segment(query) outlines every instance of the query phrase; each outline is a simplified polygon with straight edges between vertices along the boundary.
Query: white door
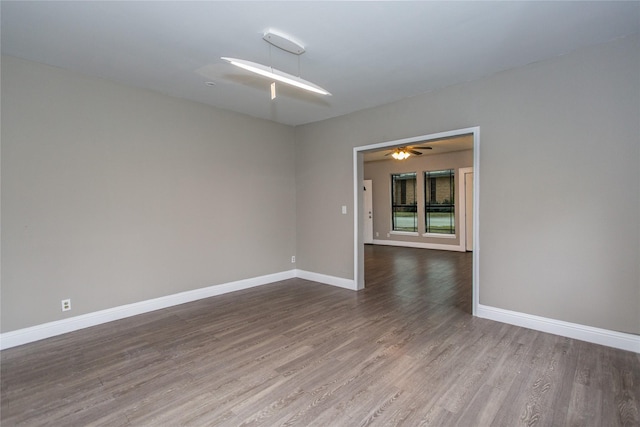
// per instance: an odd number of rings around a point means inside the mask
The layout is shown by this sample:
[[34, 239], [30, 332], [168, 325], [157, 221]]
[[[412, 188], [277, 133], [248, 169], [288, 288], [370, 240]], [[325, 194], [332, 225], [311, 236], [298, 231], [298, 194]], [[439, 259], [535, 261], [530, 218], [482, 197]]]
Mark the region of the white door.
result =
[[364, 194], [363, 201], [363, 240], [365, 244], [373, 244], [373, 234], [372, 191], [372, 180], [364, 180], [363, 183]]
[[473, 172], [469, 172], [464, 174], [465, 192], [465, 209], [466, 247], [466, 251], [473, 251]]

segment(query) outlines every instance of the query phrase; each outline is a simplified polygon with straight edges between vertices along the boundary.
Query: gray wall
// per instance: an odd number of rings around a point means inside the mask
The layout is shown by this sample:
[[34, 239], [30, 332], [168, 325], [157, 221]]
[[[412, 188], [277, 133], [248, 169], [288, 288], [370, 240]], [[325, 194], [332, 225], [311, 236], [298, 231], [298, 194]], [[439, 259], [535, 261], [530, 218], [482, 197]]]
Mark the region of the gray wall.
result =
[[298, 269], [353, 279], [353, 217], [339, 214], [341, 204], [353, 208], [352, 147], [480, 125], [481, 140], [480, 151], [480, 209], [480, 304], [581, 324], [632, 333], [640, 333], [640, 48], [637, 35], [479, 80], [345, 116], [296, 128], [297, 248]]
[[[447, 238], [425, 237], [421, 234], [425, 232], [424, 217], [424, 183], [423, 172], [450, 169], [455, 169], [456, 207], [455, 229], [460, 231], [459, 190], [459, 181], [458, 168], [473, 167], [473, 150], [462, 151], [433, 155], [413, 156], [408, 159], [400, 161], [387, 160], [367, 162], [363, 167], [363, 178], [372, 180], [373, 220], [373, 233], [374, 239], [445, 245], [459, 245], [460, 235], [457, 231], [455, 239]], [[417, 180], [416, 178], [418, 201], [418, 226], [419, 236], [412, 236], [392, 234], [387, 238], [387, 233], [391, 233], [391, 173], [417, 172]], [[375, 232], [380, 233], [377, 238]]]
[[[2, 287], [1, 324], [4, 332], [130, 303], [185, 291], [292, 269], [290, 258], [295, 252], [295, 193], [294, 132], [292, 128], [143, 90], [128, 87], [13, 58], [2, 57]], [[72, 311], [62, 313], [59, 300], [72, 298]]]

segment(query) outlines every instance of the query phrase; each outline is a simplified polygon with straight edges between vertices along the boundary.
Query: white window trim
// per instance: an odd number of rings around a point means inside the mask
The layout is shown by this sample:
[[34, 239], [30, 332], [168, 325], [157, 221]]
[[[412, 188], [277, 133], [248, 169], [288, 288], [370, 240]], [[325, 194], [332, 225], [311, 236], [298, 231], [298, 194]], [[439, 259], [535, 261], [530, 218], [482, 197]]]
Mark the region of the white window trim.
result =
[[424, 233], [423, 232], [422, 237], [435, 238], [452, 239], [456, 239], [457, 235], [456, 234], [452, 234], [432, 233]]
[[389, 234], [394, 235], [415, 236], [419, 236], [419, 233], [417, 232], [413, 232], [397, 231], [391, 230], [389, 233]]

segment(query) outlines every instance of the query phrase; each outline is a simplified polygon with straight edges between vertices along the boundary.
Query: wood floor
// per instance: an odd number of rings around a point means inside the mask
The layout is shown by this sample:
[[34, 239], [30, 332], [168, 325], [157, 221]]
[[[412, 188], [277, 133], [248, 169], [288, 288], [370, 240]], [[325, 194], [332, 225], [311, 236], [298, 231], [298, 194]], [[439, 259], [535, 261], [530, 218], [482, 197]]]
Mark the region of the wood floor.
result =
[[473, 317], [470, 313], [471, 254], [373, 246], [366, 246], [366, 289], [359, 293], [298, 279], [294, 279], [191, 303], [71, 333], [1, 352], [1, 426], [26, 425], [78, 426], [93, 425], [124, 426], [368, 426], [453, 426], [640, 426], [640, 355]]

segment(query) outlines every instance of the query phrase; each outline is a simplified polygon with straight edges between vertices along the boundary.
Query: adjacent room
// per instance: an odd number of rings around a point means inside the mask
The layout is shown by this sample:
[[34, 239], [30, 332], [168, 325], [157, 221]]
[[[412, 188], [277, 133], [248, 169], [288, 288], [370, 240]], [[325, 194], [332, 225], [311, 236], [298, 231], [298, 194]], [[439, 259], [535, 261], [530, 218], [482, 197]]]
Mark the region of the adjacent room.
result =
[[640, 1], [627, 2], [128, 2], [0, 1], [1, 107], [0, 421], [2, 425], [264, 425], [339, 426], [370, 425], [503, 426], [526, 425], [640, 426]]
[[[402, 292], [416, 292], [424, 296], [429, 295], [429, 301], [454, 306], [469, 314], [473, 313], [472, 259], [473, 245], [473, 193], [474, 135], [462, 133], [461, 135], [418, 142], [411, 145], [394, 146], [365, 152], [363, 158], [362, 238], [365, 245], [371, 245], [364, 248], [365, 264], [376, 264], [373, 274], [398, 274], [401, 279]], [[381, 280], [365, 275], [365, 287]], [[386, 263], [388, 267], [379, 267]]]

